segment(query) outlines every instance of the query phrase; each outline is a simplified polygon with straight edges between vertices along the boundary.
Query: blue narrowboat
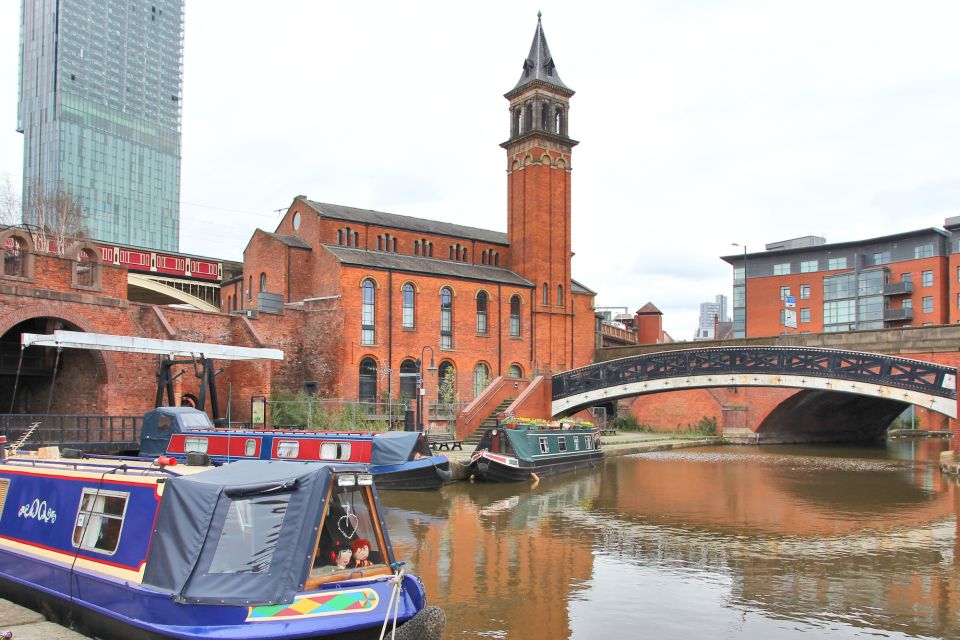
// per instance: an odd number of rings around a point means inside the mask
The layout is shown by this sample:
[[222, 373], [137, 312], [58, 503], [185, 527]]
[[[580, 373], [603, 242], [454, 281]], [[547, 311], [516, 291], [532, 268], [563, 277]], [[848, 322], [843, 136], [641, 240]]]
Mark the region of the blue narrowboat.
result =
[[436, 490], [450, 479], [450, 462], [444, 455], [434, 455], [422, 433], [398, 431], [387, 432], [290, 430], [215, 428], [206, 413], [188, 407], [160, 407], [145, 414], [141, 434], [141, 455], [153, 456], [166, 454], [183, 460], [189, 452], [204, 453], [217, 463], [254, 459], [294, 461], [314, 461], [367, 464], [379, 489], [400, 490]]
[[65, 458], [21, 454], [0, 462], [0, 594], [48, 613], [98, 637], [204, 639], [380, 638], [383, 628], [401, 638], [441, 638], [443, 611], [427, 606], [423, 584], [396, 562], [370, 474], [356, 465], [243, 461], [219, 467], [180, 465], [165, 457], [154, 461], [104, 456]]
[[577, 469], [595, 467], [603, 458], [599, 434], [590, 423], [577, 421], [549, 421], [519, 418], [509, 418], [502, 421], [499, 426], [485, 430], [471, 458], [471, 470], [476, 479], [492, 482], [515, 482]]

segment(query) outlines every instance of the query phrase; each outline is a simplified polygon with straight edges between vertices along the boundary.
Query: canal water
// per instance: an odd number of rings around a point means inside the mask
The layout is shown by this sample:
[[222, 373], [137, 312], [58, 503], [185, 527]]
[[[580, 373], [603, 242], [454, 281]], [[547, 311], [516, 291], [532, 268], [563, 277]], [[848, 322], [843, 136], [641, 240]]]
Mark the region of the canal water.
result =
[[612, 458], [594, 471], [543, 479], [537, 484], [454, 484], [432, 493], [380, 492], [395, 550], [423, 580], [431, 602], [446, 609], [447, 639], [498, 638], [529, 640], [651, 638], [960, 638], [960, 571], [958, 567], [958, 485], [940, 472], [936, 461], [945, 441], [895, 441], [884, 448], [724, 447], [693, 449]]

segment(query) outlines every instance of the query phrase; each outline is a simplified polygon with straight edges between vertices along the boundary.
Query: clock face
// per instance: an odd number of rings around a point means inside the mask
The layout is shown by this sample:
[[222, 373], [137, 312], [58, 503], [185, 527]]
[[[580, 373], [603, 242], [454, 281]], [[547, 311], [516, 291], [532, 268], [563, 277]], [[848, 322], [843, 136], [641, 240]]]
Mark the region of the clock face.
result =
[[295, 212], [293, 218], [292, 222], [294, 230], [299, 230], [301, 219], [301, 217], [299, 212]]

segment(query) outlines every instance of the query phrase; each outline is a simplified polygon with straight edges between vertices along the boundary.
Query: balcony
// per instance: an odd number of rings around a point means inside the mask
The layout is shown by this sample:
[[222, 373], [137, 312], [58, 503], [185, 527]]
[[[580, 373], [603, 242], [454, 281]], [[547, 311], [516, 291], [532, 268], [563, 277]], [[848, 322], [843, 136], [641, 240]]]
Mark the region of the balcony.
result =
[[884, 311], [883, 318], [885, 322], [890, 321], [913, 321], [913, 312], [912, 308], [908, 307], [906, 308], [885, 308]]
[[913, 291], [912, 281], [903, 281], [884, 284], [883, 291], [883, 296], [894, 296], [911, 295]]

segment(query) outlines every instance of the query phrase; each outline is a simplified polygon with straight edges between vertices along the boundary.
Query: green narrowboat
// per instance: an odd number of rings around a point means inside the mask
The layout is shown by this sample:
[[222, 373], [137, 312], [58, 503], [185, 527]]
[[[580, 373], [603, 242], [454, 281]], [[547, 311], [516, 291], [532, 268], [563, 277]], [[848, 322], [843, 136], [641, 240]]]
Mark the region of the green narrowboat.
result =
[[594, 467], [603, 459], [599, 432], [588, 422], [573, 420], [550, 421], [512, 417], [501, 421], [499, 426], [486, 430], [471, 457], [472, 474], [479, 480], [494, 482], [516, 482], [581, 468]]

